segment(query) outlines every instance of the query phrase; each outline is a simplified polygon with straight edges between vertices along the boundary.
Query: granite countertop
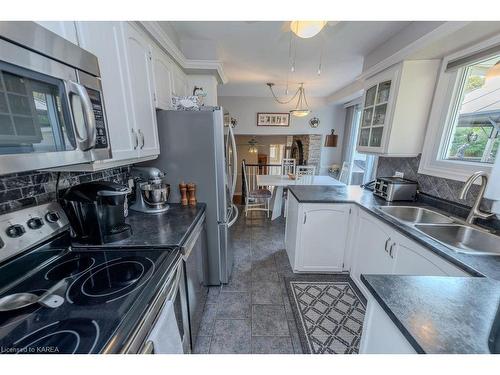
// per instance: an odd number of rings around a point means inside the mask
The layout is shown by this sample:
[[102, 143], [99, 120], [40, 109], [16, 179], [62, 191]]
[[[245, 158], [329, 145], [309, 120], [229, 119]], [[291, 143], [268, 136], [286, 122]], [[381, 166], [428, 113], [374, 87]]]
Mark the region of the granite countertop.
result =
[[[500, 256], [486, 255], [475, 255], [459, 253], [445, 246], [420, 232], [413, 227], [388, 215], [377, 209], [378, 206], [401, 205], [412, 205], [423, 206], [422, 203], [406, 202], [397, 202], [391, 203], [373, 195], [371, 191], [363, 189], [358, 186], [289, 186], [288, 189], [297, 199], [301, 203], [345, 203], [356, 204], [365, 211], [377, 217], [403, 234], [410, 238], [474, 276], [484, 276], [500, 280]], [[444, 212], [433, 207], [438, 212]]]
[[488, 339], [495, 316], [500, 304], [500, 282], [486, 278], [462, 277], [404, 276], [388, 275], [362, 275], [361, 279], [384, 310], [418, 353], [489, 353], [488, 344]]
[[102, 245], [108, 247], [125, 247], [178, 246], [182, 246], [195, 226], [202, 216], [205, 211], [206, 205], [203, 203], [199, 203], [195, 206], [184, 206], [174, 203], [169, 203], [170, 208], [166, 212], [153, 214], [142, 213], [130, 210], [125, 222], [131, 225], [133, 233], [129, 238], [111, 243]]

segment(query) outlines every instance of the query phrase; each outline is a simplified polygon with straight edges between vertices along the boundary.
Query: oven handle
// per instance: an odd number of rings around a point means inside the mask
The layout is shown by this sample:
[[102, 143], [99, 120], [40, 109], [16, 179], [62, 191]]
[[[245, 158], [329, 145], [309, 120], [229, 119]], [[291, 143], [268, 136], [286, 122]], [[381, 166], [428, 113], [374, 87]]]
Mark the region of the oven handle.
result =
[[[78, 143], [81, 150], [86, 151], [94, 148], [96, 141], [96, 127], [94, 114], [91, 101], [87, 91], [83, 85], [73, 81], [66, 81], [66, 86], [67, 90], [76, 134], [78, 139]], [[71, 100], [73, 96], [78, 96], [80, 100], [84, 114], [83, 118], [87, 133], [87, 137], [83, 139], [76, 125], [76, 121], [74, 117], [74, 110], [72, 107]]]

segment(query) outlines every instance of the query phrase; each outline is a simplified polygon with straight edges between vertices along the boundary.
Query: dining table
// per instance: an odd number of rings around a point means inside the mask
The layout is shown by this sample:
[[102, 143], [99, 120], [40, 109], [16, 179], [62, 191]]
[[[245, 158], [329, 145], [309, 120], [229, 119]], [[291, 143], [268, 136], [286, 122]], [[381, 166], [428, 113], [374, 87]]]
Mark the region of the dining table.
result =
[[345, 186], [345, 184], [338, 180], [326, 175], [304, 175], [293, 179], [286, 175], [256, 175], [256, 183], [258, 187], [273, 187], [271, 202], [272, 211], [271, 220], [274, 220], [281, 216], [281, 212], [284, 188], [295, 185], [311, 185], [334, 186]]

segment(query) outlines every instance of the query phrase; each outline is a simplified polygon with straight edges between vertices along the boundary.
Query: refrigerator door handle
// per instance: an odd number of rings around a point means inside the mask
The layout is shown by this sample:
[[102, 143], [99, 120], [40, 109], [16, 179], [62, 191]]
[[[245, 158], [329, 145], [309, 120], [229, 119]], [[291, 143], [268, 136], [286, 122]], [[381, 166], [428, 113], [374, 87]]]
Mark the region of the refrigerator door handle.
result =
[[237, 170], [238, 172], [237, 163], [237, 148], [235, 138], [231, 125], [229, 125], [229, 135], [231, 140], [233, 151], [233, 163], [232, 180], [231, 201], [231, 203], [235, 193], [235, 192], [237, 180]]
[[237, 220], [239, 215], [239, 213], [238, 209], [236, 205], [232, 204], [231, 206], [232, 208], [231, 212], [235, 214], [234, 215], [230, 220], [228, 223], [228, 228], [232, 226]]

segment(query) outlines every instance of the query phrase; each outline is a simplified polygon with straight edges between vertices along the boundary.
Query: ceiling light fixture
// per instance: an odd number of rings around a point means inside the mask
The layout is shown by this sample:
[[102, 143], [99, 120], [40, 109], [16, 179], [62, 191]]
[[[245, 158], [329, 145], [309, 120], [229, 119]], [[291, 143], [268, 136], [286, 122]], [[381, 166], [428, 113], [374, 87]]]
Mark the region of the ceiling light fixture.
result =
[[270, 90], [276, 102], [280, 104], [287, 104], [291, 102], [298, 96], [297, 103], [295, 109], [289, 111], [291, 115], [298, 117], [302, 117], [307, 116], [310, 112], [305, 93], [304, 83], [299, 83], [299, 87], [295, 93], [290, 99], [286, 100], [280, 100], [276, 95], [273, 89], [274, 83], [266, 83]]
[[291, 21], [290, 26], [291, 31], [299, 37], [302, 38], [309, 38], [313, 37], [319, 33], [324, 27], [327, 23], [327, 21]]
[[252, 139], [248, 141], [249, 146], [248, 151], [248, 152], [252, 154], [257, 154], [258, 152], [257, 142], [258, 143], [255, 139], [256, 138], [252, 138]]

